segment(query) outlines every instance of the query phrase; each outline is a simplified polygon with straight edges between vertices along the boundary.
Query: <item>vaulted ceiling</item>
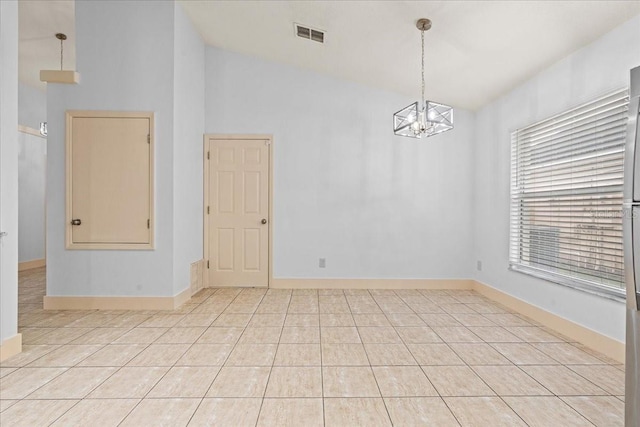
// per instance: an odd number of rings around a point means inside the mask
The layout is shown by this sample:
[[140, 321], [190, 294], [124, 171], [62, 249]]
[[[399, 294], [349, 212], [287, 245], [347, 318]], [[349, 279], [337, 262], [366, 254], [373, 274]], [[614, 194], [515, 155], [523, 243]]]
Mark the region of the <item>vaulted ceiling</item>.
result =
[[[428, 98], [463, 108], [476, 109], [498, 97], [543, 69], [640, 13], [640, 1], [289, 1], [180, 1], [189, 16], [207, 44], [311, 70], [316, 72], [419, 98], [420, 88], [420, 33], [415, 27], [416, 19], [426, 17], [433, 21], [433, 28], [426, 33], [426, 89]], [[28, 84], [37, 85], [38, 69], [59, 67], [59, 44], [53, 35], [61, 30], [70, 34], [65, 63], [72, 67], [74, 63], [73, 36], [73, 1], [20, 1], [20, 79]], [[295, 37], [294, 22], [326, 31], [324, 44]]]

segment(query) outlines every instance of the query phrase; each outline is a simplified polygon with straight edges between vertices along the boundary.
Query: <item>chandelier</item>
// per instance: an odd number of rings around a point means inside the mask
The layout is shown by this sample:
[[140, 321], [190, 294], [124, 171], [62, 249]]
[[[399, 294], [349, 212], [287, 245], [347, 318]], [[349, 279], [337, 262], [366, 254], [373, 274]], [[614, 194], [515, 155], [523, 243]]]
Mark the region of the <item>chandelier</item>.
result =
[[453, 129], [453, 109], [449, 106], [431, 101], [425, 100], [424, 56], [424, 33], [431, 28], [432, 23], [429, 19], [424, 18], [417, 20], [416, 27], [421, 31], [422, 49], [422, 95], [421, 100], [411, 104], [394, 114], [394, 134], [396, 135], [414, 138], [428, 137]]

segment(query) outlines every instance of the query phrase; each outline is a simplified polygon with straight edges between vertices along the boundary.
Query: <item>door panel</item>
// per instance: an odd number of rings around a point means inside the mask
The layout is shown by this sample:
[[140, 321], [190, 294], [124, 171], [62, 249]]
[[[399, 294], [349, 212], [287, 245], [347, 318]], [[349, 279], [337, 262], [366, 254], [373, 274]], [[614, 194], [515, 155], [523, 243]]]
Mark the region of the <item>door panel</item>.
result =
[[[209, 286], [250, 286], [263, 287], [268, 286], [269, 212], [269, 146], [265, 140], [224, 140], [211, 138], [208, 142], [209, 160], [209, 205], [207, 242], [209, 250]], [[262, 224], [263, 218], [268, 223]]]
[[234, 229], [228, 229], [221, 228], [217, 229], [217, 237], [218, 269], [222, 271], [234, 271], [234, 256], [235, 252], [234, 245]]
[[215, 205], [218, 213], [227, 213], [234, 214], [235, 174], [235, 172], [223, 171], [218, 173], [218, 191]]
[[244, 205], [243, 212], [246, 214], [255, 214], [260, 213], [260, 172], [244, 172], [243, 183], [244, 187], [243, 191], [244, 199]]
[[244, 229], [243, 244], [244, 251], [243, 258], [243, 271], [247, 272], [252, 271], [259, 271], [260, 267], [260, 229]]
[[81, 225], [72, 227], [72, 243], [120, 243], [129, 244], [150, 243], [150, 230], [147, 222], [150, 217], [150, 160], [150, 146], [147, 139], [151, 129], [149, 119], [144, 118], [92, 117], [75, 117], [73, 121], [72, 134], [73, 147], [71, 155], [72, 167], [72, 194], [71, 217], [82, 221]]

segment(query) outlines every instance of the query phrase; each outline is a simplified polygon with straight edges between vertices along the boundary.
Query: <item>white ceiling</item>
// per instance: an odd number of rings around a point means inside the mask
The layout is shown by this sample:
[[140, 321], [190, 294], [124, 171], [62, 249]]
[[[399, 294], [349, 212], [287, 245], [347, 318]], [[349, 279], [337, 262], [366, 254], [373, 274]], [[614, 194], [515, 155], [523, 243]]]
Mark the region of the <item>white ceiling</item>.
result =
[[60, 69], [60, 41], [54, 37], [56, 33], [65, 33], [68, 38], [64, 43], [64, 69], [75, 69], [75, 2], [71, 0], [19, 0], [19, 77], [20, 81], [34, 87], [45, 89], [47, 85], [39, 81], [39, 72], [43, 69]]
[[[426, 80], [427, 98], [459, 107], [476, 109], [496, 98], [551, 64], [592, 41], [623, 22], [640, 13], [640, 1], [340, 1], [180, 1], [198, 30], [208, 44], [226, 49], [285, 63], [341, 78], [405, 94], [418, 99], [420, 92], [420, 34], [414, 25], [417, 18], [426, 17], [433, 21], [433, 28], [426, 33]], [[39, 69], [59, 69], [59, 42], [53, 35], [62, 31], [70, 37], [65, 44], [65, 69], [75, 69], [74, 0], [19, 0], [20, 42], [19, 64], [20, 80], [33, 86], [44, 87], [39, 81]], [[324, 45], [294, 37], [294, 22], [327, 31]]]
[[[426, 17], [433, 21], [433, 28], [426, 33], [426, 98], [464, 108], [476, 109], [489, 102], [571, 52], [587, 44], [640, 12], [640, 1], [376, 1], [180, 1], [208, 44], [297, 66], [349, 80], [410, 95], [416, 98], [420, 97], [420, 33], [415, 27], [416, 19]], [[294, 37], [294, 22], [327, 31], [324, 45]]]

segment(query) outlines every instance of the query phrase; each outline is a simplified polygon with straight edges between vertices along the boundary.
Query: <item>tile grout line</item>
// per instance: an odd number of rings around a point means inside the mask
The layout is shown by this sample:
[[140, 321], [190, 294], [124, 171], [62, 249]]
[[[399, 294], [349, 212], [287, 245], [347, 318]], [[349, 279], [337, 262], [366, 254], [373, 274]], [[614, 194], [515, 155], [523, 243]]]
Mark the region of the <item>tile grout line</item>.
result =
[[324, 372], [323, 357], [322, 334], [322, 329], [320, 307], [320, 296], [318, 292], [318, 322], [319, 338], [320, 358], [321, 380], [321, 388], [322, 404], [323, 426], [326, 426], [326, 416], [325, 403], [324, 380]]
[[[213, 383], [213, 382], [219, 373], [220, 371], [219, 369], [218, 371], [212, 380], [211, 384], [209, 386], [196, 406], [193, 412], [189, 418], [186, 425], [188, 425], [191, 421], [200, 407], [206, 396], [206, 394]], [[219, 317], [221, 313], [217, 314], [215, 318], [209, 324], [200, 335], [189, 348], [178, 360], [178, 361], [190, 350], [211, 326], [215, 320]], [[210, 299], [217, 293], [218, 293], [219, 288], [218, 288], [210, 295], [198, 304], [199, 305], [192, 310], [187, 314], [194, 312], [192, 311], [196, 309], [196, 308], [201, 307], [206, 301]], [[202, 289], [200, 290], [206, 289], [208, 288], [200, 288]], [[157, 384], [150, 390], [151, 391]], [[126, 419], [126, 417], [122, 419]], [[228, 306], [231, 302], [227, 305]]]
[[[496, 397], [500, 399], [525, 425], [529, 425], [515, 409], [511, 407], [508, 403], [503, 397], [503, 396], [499, 394], [479, 375], [477, 373], [470, 365], [465, 362], [465, 366], [468, 368], [494, 393]], [[482, 343], [491, 344], [486, 341], [481, 337], [477, 336], [481, 339]], [[501, 325], [498, 325], [503, 329], [505, 328]], [[456, 352], [449, 346], [454, 353]], [[490, 322], [492, 320], [487, 318]]]
[[[187, 349], [174, 363], [149, 389], [142, 398], [133, 398], [139, 400], [127, 413], [121, 420], [118, 424], [119, 427], [135, 410], [144, 400], [157, 384], [159, 384], [166, 375], [173, 367], [182, 356], [186, 353]], [[173, 328], [173, 326], [168, 328], [168, 330], [146, 346], [143, 350], [133, 357], [124, 365], [120, 369], [125, 367], [133, 360], [144, 351]], [[146, 321], [146, 320], [141, 323], [138, 326], [140, 325]]]
[[[238, 339], [229, 352], [220, 366], [220, 368], [213, 378], [207, 389], [204, 393], [203, 396], [188, 420], [187, 425], [191, 422], [193, 418], [201, 406], [210, 390], [213, 384], [218, 377], [223, 368], [226, 361], [239, 341], [241, 337], [239, 335]], [[225, 306], [223, 310], [216, 317], [205, 330], [201, 336], [198, 339], [210, 328], [211, 328], [213, 324], [238, 297], [242, 293], [241, 289]], [[216, 290], [209, 298], [205, 299], [205, 301], [212, 298], [215, 294], [219, 293], [219, 289], [228, 289], [226, 288], [216, 288]], [[201, 305], [205, 302], [203, 301], [200, 305]]]
[[[123, 366], [120, 366], [110, 375], [105, 378], [102, 382], [94, 387], [81, 398], [77, 402], [62, 413], [49, 424], [51, 425], [70, 411], [75, 407], [82, 401], [90, 394], [103, 384], [110, 378], [120, 371]], [[27, 397], [43, 387], [47, 384], [61, 376], [72, 368], [77, 367], [81, 363], [99, 351], [107, 347], [110, 344], [102, 345], [100, 349], [92, 353], [76, 363], [77, 364], [70, 367], [57, 376], [41, 386], [34, 390], [22, 399], [20, 400], [28, 400]], [[32, 363], [40, 359], [38, 358], [31, 362]], [[100, 311], [99, 310], [94, 312], [90, 314], [93, 314]], [[63, 344], [59, 348], [69, 344]], [[126, 316], [126, 313], [123, 313], [122, 316]], [[95, 367], [98, 368], [105, 368], [103, 367]], [[149, 343], [145, 349], [150, 345]], [[132, 329], [136, 327], [134, 326]]]
[[[441, 399], [458, 424], [462, 426], [462, 424], [459, 417], [452, 409], [449, 404], [444, 398], [440, 392], [436, 387], [436, 390]], [[443, 344], [444, 342], [451, 351], [453, 351], [457, 356], [457, 354], [446, 341], [443, 340]], [[442, 340], [442, 336], [441, 338], [434, 329], [434, 333], [440, 337]], [[461, 358], [461, 359], [465, 364], [465, 366], [468, 366], [465, 361]], [[424, 370], [421, 365], [421, 369], [424, 371]]]
[[[165, 377], [176, 365], [179, 361], [197, 342], [208, 329], [211, 326], [206, 326], [203, 331], [189, 346], [182, 355], [179, 356], [174, 363], [156, 383], [152, 386], [144, 397], [132, 409], [123, 419], [120, 424], [133, 412], [146, 397]], [[202, 301], [195, 307], [189, 312], [185, 314], [185, 316], [192, 312], [196, 308], [201, 306], [204, 302], [213, 297], [218, 291], [218, 289]], [[190, 423], [193, 417], [204, 399], [204, 394], [196, 406], [187, 423]], [[165, 335], [172, 329], [176, 327], [183, 319], [182, 319], [160, 336], [153, 342], [156, 342]], [[217, 315], [210, 325], [220, 316]], [[212, 383], [215, 379], [215, 375], [212, 381]], [[219, 372], [216, 373], [216, 377]]]
[[[120, 421], [117, 425], [120, 426], [135, 410], [144, 400], [146, 397], [157, 384], [159, 384], [166, 375], [173, 367], [169, 367], [169, 369], [151, 386], [145, 395], [141, 398], [139, 398], [138, 402], [134, 405]], [[154, 342], [168, 332], [172, 328], [168, 328], [168, 330], [157, 338], [153, 342], [149, 343], [147, 347], [129, 360], [126, 364], [121, 367], [122, 368], [126, 367], [128, 363], [129, 363], [133, 360], [144, 351], [150, 347]], [[178, 361], [181, 356], [182, 358], [182, 354], [178, 359]]]
[[[509, 329], [508, 323], [504, 323], [510, 320], [506, 317], [502, 319], [498, 318], [496, 319], [501, 321], [499, 324], [495, 324], [495, 327], [513, 334], [523, 341], [519, 343], [528, 345], [532, 350], [539, 351], [555, 363], [550, 366], [561, 366], [567, 369], [572, 375], [574, 374], [595, 387], [604, 394], [597, 393], [599, 394], [592, 396], [602, 396], [614, 399], [618, 401], [622, 400], [618, 396], [598, 385], [601, 381], [597, 383], [591, 380], [573, 369], [574, 367], [585, 366], [611, 366], [616, 369], [620, 368], [607, 360], [602, 358], [597, 354], [593, 354], [572, 342], [567, 341], [545, 330], [544, 328], [537, 324], [528, 324], [523, 327], [528, 328], [538, 328], [558, 338], [561, 341], [552, 341], [548, 342], [544, 341], [537, 341], [531, 342], [522, 338], [517, 334]], [[590, 356], [600, 361], [601, 362], [596, 364], [590, 363], [578, 363], [564, 364], [559, 361], [557, 357], [555, 357], [547, 352], [542, 350], [534, 344], [542, 345], [549, 344], [563, 344], [561, 343], [568, 344], [573, 349], [587, 353]], [[78, 368], [82, 368], [85, 366], [78, 366], [85, 360], [94, 354], [114, 343], [113, 342], [109, 344], [99, 343], [97, 344], [98, 349], [80, 360], [72, 366], [65, 366], [66, 369], [58, 375], [31, 391], [24, 397], [18, 400], [18, 402], [23, 401], [35, 401], [35, 399], [25, 399], [27, 397], [51, 382], [63, 375], [71, 369]], [[494, 365], [490, 364], [484, 365], [470, 365], [465, 361], [463, 360], [464, 365], [473, 371], [475, 375], [479, 377], [481, 381], [485, 382], [477, 373], [474, 368], [480, 366], [515, 366], [528, 377], [533, 379], [533, 381], [540, 385], [543, 389], [548, 390], [548, 388], [543, 385], [535, 378], [532, 377], [523, 369], [528, 366], [540, 366], [543, 368], [551, 365], [521, 364], [515, 364], [513, 360], [498, 351], [498, 352], [509, 361], [510, 365], [499, 365], [501, 364]], [[36, 358], [28, 363], [29, 366], [52, 352], [65, 347], [69, 348], [74, 346], [87, 345], [91, 345], [93, 344], [74, 343], [74, 341], [80, 340], [84, 337], [92, 333], [101, 329], [100, 325], [92, 327], [87, 327], [88, 330], [64, 344], [57, 345], [57, 347], [46, 353]], [[323, 373], [324, 368], [323, 364], [325, 359], [322, 356], [322, 323], [319, 321], [320, 345], [320, 360], [322, 383], [323, 411], [323, 420], [325, 420], [325, 413], [324, 402], [325, 398], [324, 393], [324, 377]], [[360, 334], [361, 327], [355, 324], [355, 320], [351, 305], [350, 306], [349, 301], [347, 298], [347, 304], [349, 308], [351, 318], [354, 320], [354, 324], [362, 345], [365, 350], [370, 369], [373, 370], [370, 358]], [[173, 325], [157, 338], [153, 342], [149, 343], [141, 350], [126, 362], [129, 363], [137, 357], [141, 353], [154, 344], [161, 344], [157, 342], [174, 328], [178, 327], [177, 325]], [[81, 328], [81, 325], [71, 326], [68, 324], [63, 326], [51, 327], [44, 326], [42, 327], [33, 327], [49, 330], [40, 336], [44, 336], [51, 333], [51, 331], [61, 331], [67, 329]], [[556, 395], [555, 393], [551, 393], [548, 397], [554, 397], [556, 398], [569, 408], [579, 414], [590, 422], [582, 413], [564, 400], [567, 397], [571, 397], [571, 395]], [[409, 306], [410, 311], [414, 314], [417, 314], [415, 308], [409, 304], [410, 299], [410, 295], [404, 297], [395, 292], [391, 291], [406, 305]], [[239, 343], [242, 336], [244, 336], [248, 328], [248, 324], [245, 324], [242, 333], [223, 362], [223, 366], [230, 357], [231, 354]], [[415, 356], [413, 353], [408, 347], [408, 345], [404, 337], [397, 332], [401, 326], [396, 326], [392, 324], [391, 326], [396, 333], [400, 336], [400, 340], [415, 360]], [[102, 382], [91, 389], [86, 395], [87, 396], [98, 388], [121, 369], [127, 364], [120, 366], [109, 376], [105, 378]], [[473, 304], [473, 302], [466, 302], [462, 299], [456, 298], [460, 295], [454, 295], [454, 292], [445, 292], [441, 295], [447, 295], [457, 300], [456, 304], [462, 304], [466, 305]], [[53, 421], [54, 423], [78, 405], [81, 400], [89, 400], [91, 399], [81, 398], [73, 405], [66, 410], [66, 411]], [[495, 345], [502, 343], [500, 342], [487, 341], [480, 337], [480, 343], [488, 344], [490, 348], [497, 352]], [[99, 313], [101, 311], [93, 311], [86, 313], [71, 322], [71, 324], [91, 316], [95, 313]], [[11, 375], [17, 372], [20, 372], [26, 369], [35, 369], [38, 367], [33, 367], [27, 368], [27, 365], [25, 365], [16, 367], [16, 369], [5, 376]], [[499, 395], [496, 394], [507, 406], [511, 410], [515, 411], [502, 397], [524, 397], [519, 395], [507, 395], [509, 394]], [[288, 308], [285, 314], [285, 320], [280, 329], [280, 335], [276, 349], [276, 355], [277, 353], [277, 349], [281, 343], [281, 339], [287, 316], [288, 316]], [[506, 309], [505, 313], [495, 313], [497, 314], [514, 315], [526, 322], [528, 322], [528, 318], [520, 316], [516, 313]], [[205, 333], [207, 329], [211, 327], [213, 320], [198, 337], [195, 341], [191, 343], [185, 351], [185, 353], [197, 343], [197, 340]], [[271, 381], [270, 376], [275, 365], [275, 354], [272, 361], [270, 371], [267, 380], [267, 384], [265, 387], [265, 395], [270, 381]], [[174, 311], [177, 314], [188, 314], [200, 307], [204, 302], [211, 298], [209, 295], [205, 300], [201, 301], [190, 311], [185, 313]], [[149, 389], [152, 390], [176, 364], [175, 362], [164, 375]], [[389, 416], [389, 412], [381, 392], [380, 387], [374, 374], [374, 378], [379, 391], [385, 405], [385, 408]], [[236, 293], [233, 299], [225, 307], [225, 309], [241, 295], [242, 291]], [[448, 348], [455, 354], [460, 354], [451, 347], [452, 343], [444, 341]], [[469, 307], [470, 310], [474, 310], [477, 314], [484, 316], [487, 314], [494, 314], [492, 313], [486, 313], [475, 310], [474, 307]], [[315, 294], [318, 299], [316, 304], [321, 307], [319, 291], [315, 289]], [[191, 417], [195, 414], [206, 396], [201, 398], [199, 403]], [[35, 323], [46, 323], [46, 316], [45, 316], [34, 322]], [[466, 322], [461, 324], [461, 326], [467, 329], [472, 333], [471, 326], [466, 324]], [[264, 400], [266, 396], [263, 395], [258, 417], [259, 417], [263, 406]], [[386, 311], [382, 310], [382, 313], [388, 322], [389, 315]], [[131, 327], [128, 331], [119, 336], [121, 336], [140, 326], [139, 325]], [[144, 398], [148, 397], [149, 391], [134, 407], [135, 409]], [[380, 303], [373, 297], [374, 303], [380, 308]], [[209, 386], [209, 390], [219, 373], [218, 372]], [[372, 294], [370, 290], [366, 290], [368, 296], [372, 298]], [[255, 309], [250, 317], [250, 320], [254, 318], [256, 311]], [[62, 312], [58, 311], [50, 317], [58, 316]], [[450, 313], [447, 313], [454, 319], [459, 322], [459, 319], [454, 316]], [[292, 291], [289, 301], [289, 306], [291, 305], [293, 293]], [[30, 323], [28, 316], [25, 316], [24, 322]], [[33, 316], [43, 316], [43, 313], [34, 313]], [[515, 317], [514, 319], [513, 319], [515, 327], [522, 326], [517, 324]], [[318, 319], [322, 316], [321, 310], [318, 310]], [[130, 415], [131, 410], [123, 419], [123, 421]], [[263, 301], [266, 295], [265, 292], [260, 300]], [[156, 312], [150, 314], [150, 317], [160, 313]], [[449, 411], [452, 412], [446, 402], [444, 402]], [[346, 297], [345, 291], [341, 290], [343, 296]], [[496, 392], [487, 384], [486, 384], [491, 391]], [[418, 314], [418, 315], [424, 323], [426, 321]], [[122, 318], [128, 313], [121, 313]], [[425, 296], [425, 294], [419, 292], [418, 295]], [[434, 330], [436, 336], [440, 337], [440, 335]], [[549, 345], [549, 350], [553, 350], [553, 347]], [[442, 401], [443, 400], [441, 396], [438, 391], [438, 395]], [[493, 320], [487, 318], [488, 322]], [[493, 303], [497, 306], [500, 305], [497, 303]], [[149, 314], [146, 310], [144, 314]], [[53, 323], [59, 322], [57, 319]], [[454, 418], [458, 418], [453, 413]], [[376, 327], [381, 325], [372, 325]], [[467, 296], [466, 292], [463, 296]], [[463, 323], [466, 319], [462, 319]], [[529, 397], [533, 395], [525, 395]], [[521, 418], [519, 414], [515, 414]], [[28, 312], [24, 312], [22, 313], [27, 314]], [[559, 352], [558, 355], [562, 356]], [[451, 307], [454, 309], [457, 307]], [[386, 344], [385, 342], [380, 344]], [[557, 354], [554, 351], [553, 354]], [[578, 359], [579, 362], [582, 359]], [[583, 394], [579, 395], [583, 397]], [[166, 398], [170, 400], [170, 397]], [[66, 400], [64, 397], [62, 400]], [[491, 303], [491, 301], [486, 301]], [[396, 304], [392, 302], [391, 304]], [[258, 303], [259, 308], [260, 303]], [[182, 356], [184, 356], [183, 352]]]
[[[496, 392], [473, 368], [473, 367], [465, 362], [465, 366], [472, 370], [477, 377], [494, 393], [496, 397], [498, 397], [525, 425], [529, 425], [522, 417], [503, 397], [513, 397], [508, 395], [501, 395]], [[483, 343], [488, 344], [495, 344], [495, 342], [489, 342], [480, 337]], [[517, 365], [513, 364], [519, 369], [526, 375], [530, 377], [527, 372], [523, 370]], [[523, 395], [517, 397], [530, 397], [530, 395]], [[540, 385], [546, 390], [552, 392], [541, 384]], [[505, 330], [506, 330], [503, 325], [497, 325]], [[503, 365], [485, 365], [488, 366], [505, 366]], [[536, 379], [531, 377], [537, 384], [538, 382]], [[558, 397], [553, 392], [552, 394], [553, 396]], [[451, 350], [455, 352], [452, 347]], [[489, 320], [491, 319], [486, 319]], [[464, 396], [467, 397], [469, 396]]]
[[[363, 342], [362, 344], [366, 355], [370, 365], [370, 369], [376, 383], [377, 388], [386, 411], [390, 424], [393, 426], [394, 423], [392, 418], [386, 401], [382, 392], [380, 388], [379, 383], [372, 366], [370, 360], [369, 355]], [[395, 328], [384, 311], [380, 306], [378, 302], [369, 290], [369, 294], [378, 308], [392, 326], [395, 332], [399, 335], [395, 329]], [[356, 327], [359, 336], [361, 341], [362, 341], [358, 327]], [[407, 348], [413, 359], [417, 362], [408, 348]], [[402, 340], [402, 337], [399, 338]]]
[[[432, 382], [430, 378], [426, 374], [424, 370], [411, 350], [400, 333], [398, 333], [397, 328], [400, 326], [396, 326], [392, 323], [387, 314], [380, 306], [377, 300], [372, 296], [374, 301], [393, 329], [399, 337], [405, 347], [416, 363], [416, 365], [420, 370], [423, 374], [429, 383], [438, 395], [439, 398], [444, 402], [441, 395], [439, 391]], [[412, 314], [416, 315], [421, 321], [441, 339], [437, 333], [418, 315], [412, 307], [407, 304], [405, 300], [400, 297], [394, 290], [394, 294], [403, 301], [404, 304], [411, 310]], [[385, 402], [385, 408], [386, 406], [386, 400]], [[420, 293], [421, 297], [423, 295]]]
[[[224, 361], [218, 373], [211, 384], [207, 393], [209, 392], [215, 381], [215, 380], [225, 366], [231, 356], [236, 348], [239, 344], [243, 337], [246, 332], [248, 326], [256, 313], [257, 310], [264, 298], [269, 289], [267, 288], [260, 299], [256, 307], [252, 313], [249, 319], [244, 326], [242, 332], [235, 343], [227, 356]], [[259, 411], [256, 418], [256, 426], [257, 424], [262, 406], [262, 404], [268, 383], [268, 377], [267, 382], [264, 389]], [[242, 288], [231, 302], [225, 309], [226, 310], [245, 290], [250, 288]], [[271, 369], [270, 367], [269, 374], [270, 376]], [[258, 288], [252, 288], [255, 289], [260, 289]], [[274, 358], [275, 360], [275, 353]]]

